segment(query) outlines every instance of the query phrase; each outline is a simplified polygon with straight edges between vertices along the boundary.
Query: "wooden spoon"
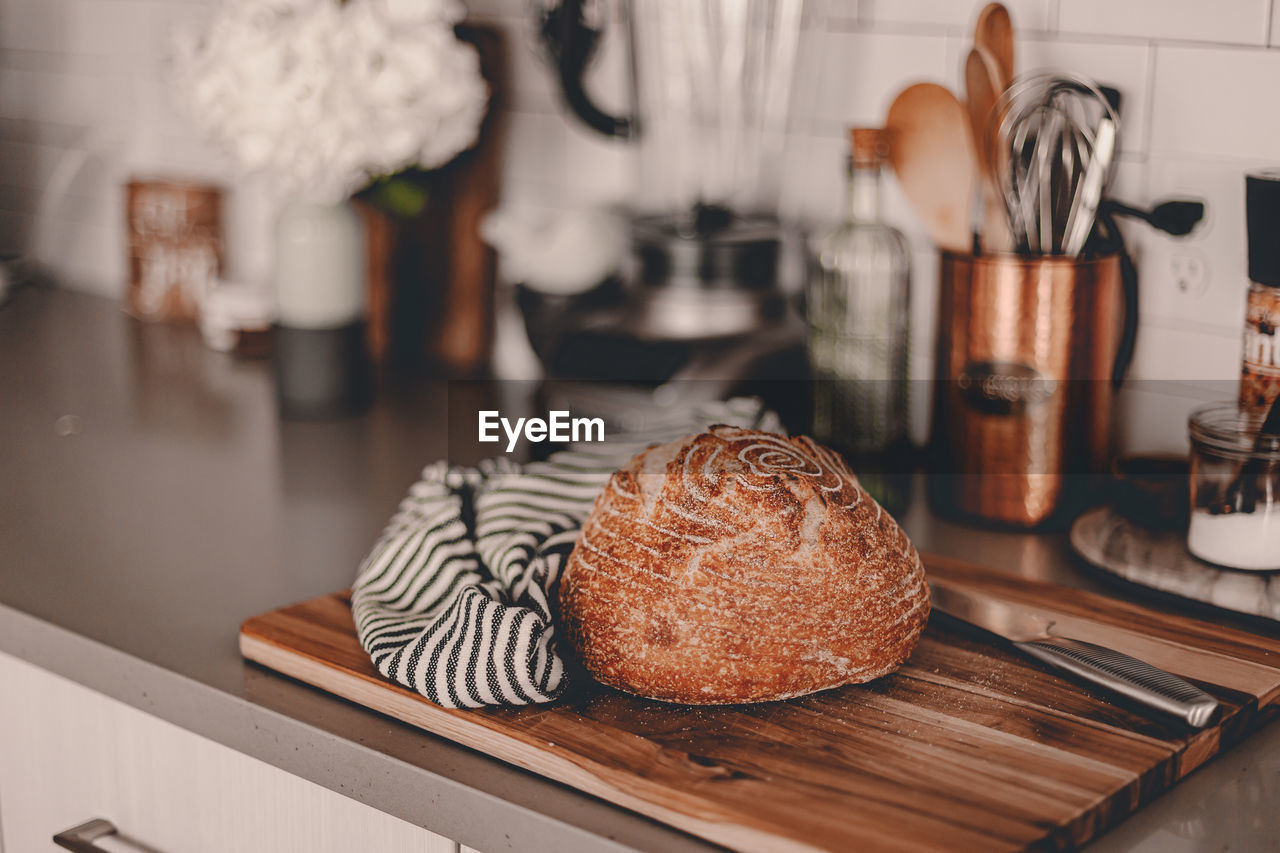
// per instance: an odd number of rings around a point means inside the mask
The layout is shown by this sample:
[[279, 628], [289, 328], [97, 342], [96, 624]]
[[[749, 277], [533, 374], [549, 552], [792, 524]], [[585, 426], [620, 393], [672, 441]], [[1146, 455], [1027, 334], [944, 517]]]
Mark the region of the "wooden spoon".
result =
[[1002, 90], [1000, 86], [1000, 69], [988, 50], [982, 47], [975, 47], [969, 52], [965, 66], [965, 77], [968, 114], [977, 158], [977, 167], [981, 180], [981, 216], [974, 219], [981, 222], [979, 233], [982, 248], [989, 251], [1010, 251], [1013, 246], [1013, 240], [1004, 203], [997, 188], [992, 171], [994, 128], [1000, 117], [995, 115], [997, 102]]
[[980, 12], [975, 26], [974, 45], [989, 52], [999, 68], [997, 95], [1003, 93], [1012, 80], [1014, 73], [1014, 33], [1010, 15], [1003, 3], [990, 3]]
[[939, 247], [957, 252], [968, 252], [972, 245], [970, 213], [975, 186], [977, 161], [966, 110], [951, 91], [937, 84], [921, 83], [909, 87], [899, 94], [890, 107], [885, 125], [889, 138], [889, 158], [904, 192]]
[[[979, 156], [989, 153], [994, 110], [1001, 92], [999, 68], [990, 52], [980, 47], [974, 47], [968, 54], [965, 65], [965, 81], [967, 105], [971, 130]], [[985, 173], [987, 163], [984, 155], [982, 165]]]

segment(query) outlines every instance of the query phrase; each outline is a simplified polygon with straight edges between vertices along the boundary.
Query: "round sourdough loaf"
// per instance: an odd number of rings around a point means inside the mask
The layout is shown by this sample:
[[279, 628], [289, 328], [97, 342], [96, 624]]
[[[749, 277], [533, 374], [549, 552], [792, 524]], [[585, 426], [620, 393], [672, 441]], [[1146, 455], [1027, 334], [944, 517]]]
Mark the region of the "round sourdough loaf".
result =
[[596, 501], [567, 564], [560, 586], [560, 609], [569, 642], [585, 668], [604, 684], [654, 699], [691, 704], [723, 704], [777, 700], [879, 677], [895, 670], [913, 650], [929, 615], [928, 591], [921, 559], [894, 520], [862, 489], [843, 458], [815, 442], [717, 424], [707, 432], [645, 450], [616, 472]]

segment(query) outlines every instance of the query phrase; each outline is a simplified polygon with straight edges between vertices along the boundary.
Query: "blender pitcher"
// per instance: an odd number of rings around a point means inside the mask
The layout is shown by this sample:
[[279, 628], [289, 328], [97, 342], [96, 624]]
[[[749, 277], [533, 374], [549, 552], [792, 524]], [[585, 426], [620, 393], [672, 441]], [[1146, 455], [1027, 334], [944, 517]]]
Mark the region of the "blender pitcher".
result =
[[[774, 297], [781, 234], [776, 217], [783, 145], [799, 37], [802, 0], [548, 0], [541, 4], [539, 23], [542, 39], [556, 64], [564, 101], [584, 123], [603, 134], [628, 139], [635, 146], [637, 170], [632, 233], [637, 269], [632, 285], [644, 295], [641, 325], [679, 338], [747, 332], [773, 311], [766, 304]], [[605, 27], [613, 20], [624, 26], [630, 56], [632, 116], [618, 117], [601, 110], [589, 95], [585, 73]]]

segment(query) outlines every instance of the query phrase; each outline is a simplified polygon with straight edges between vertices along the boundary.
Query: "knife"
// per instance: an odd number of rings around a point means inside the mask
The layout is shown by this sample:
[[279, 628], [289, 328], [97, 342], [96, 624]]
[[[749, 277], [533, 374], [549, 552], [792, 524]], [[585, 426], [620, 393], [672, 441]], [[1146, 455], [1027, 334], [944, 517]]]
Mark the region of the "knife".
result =
[[1051, 635], [1054, 622], [1032, 610], [981, 596], [945, 583], [929, 582], [931, 604], [935, 609], [1006, 639], [1021, 652], [1043, 663], [1162, 712], [1178, 717], [1194, 728], [1203, 728], [1215, 718], [1220, 706], [1216, 699], [1181, 678], [1121, 652], [1081, 640]]

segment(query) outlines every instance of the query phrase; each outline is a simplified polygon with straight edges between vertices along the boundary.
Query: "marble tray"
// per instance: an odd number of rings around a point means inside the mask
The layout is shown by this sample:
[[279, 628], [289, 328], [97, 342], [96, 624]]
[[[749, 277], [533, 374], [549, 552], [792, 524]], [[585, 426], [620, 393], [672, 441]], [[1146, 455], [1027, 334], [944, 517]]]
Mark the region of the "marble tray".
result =
[[1194, 557], [1186, 548], [1184, 533], [1149, 531], [1129, 521], [1109, 507], [1100, 506], [1083, 513], [1073, 524], [1070, 534], [1071, 545], [1083, 558], [1103, 570], [1132, 582], [1165, 592], [1209, 603], [1223, 608], [1280, 621], [1280, 572], [1239, 571], [1213, 566]]

